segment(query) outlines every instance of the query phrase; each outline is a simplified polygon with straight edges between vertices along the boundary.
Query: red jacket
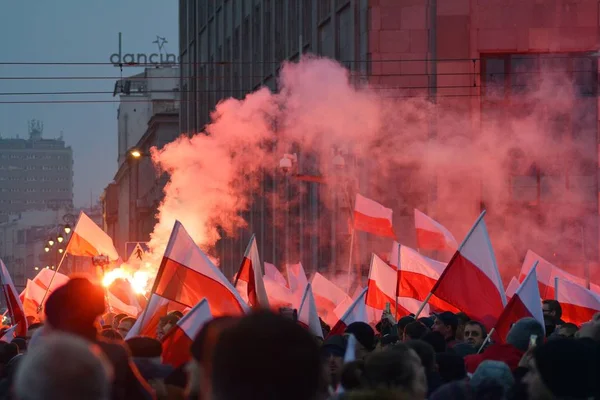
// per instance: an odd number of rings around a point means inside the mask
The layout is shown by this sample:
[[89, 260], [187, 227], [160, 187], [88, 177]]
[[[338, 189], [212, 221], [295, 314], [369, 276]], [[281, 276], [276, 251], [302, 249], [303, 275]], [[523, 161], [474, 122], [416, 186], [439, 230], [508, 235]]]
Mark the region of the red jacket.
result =
[[485, 360], [491, 360], [505, 362], [513, 372], [517, 367], [524, 353], [524, 352], [509, 344], [493, 344], [486, 348], [483, 353], [479, 354], [469, 355], [465, 357], [465, 366], [468, 373], [474, 373], [478, 366]]

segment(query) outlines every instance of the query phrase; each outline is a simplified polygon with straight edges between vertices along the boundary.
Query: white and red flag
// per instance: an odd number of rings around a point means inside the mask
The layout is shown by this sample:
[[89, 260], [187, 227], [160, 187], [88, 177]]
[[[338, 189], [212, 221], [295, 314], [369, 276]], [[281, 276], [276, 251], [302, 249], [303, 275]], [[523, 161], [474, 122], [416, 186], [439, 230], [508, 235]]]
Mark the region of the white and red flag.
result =
[[15, 288], [9, 273], [3, 261], [0, 260], [2, 290], [4, 294], [7, 308], [12, 321], [12, 325], [18, 325], [15, 331], [15, 336], [26, 336], [28, 326], [23, 306], [18, 293]]
[[484, 219], [484, 211], [477, 220], [461, 246], [450, 261], [430, 293], [447, 302], [468, 315], [472, 319], [481, 321], [489, 330], [495, 325], [506, 304], [506, 298], [503, 284], [497, 266], [495, 257]]
[[356, 198], [354, 212], [354, 222], [353, 229], [366, 232], [379, 236], [395, 238], [395, 234], [393, 228], [393, 223], [392, 219], [393, 213], [392, 209], [384, 207], [384, 206], [357, 193]]
[[529, 272], [527, 276], [511, 298], [498, 320], [496, 324], [495, 329], [502, 341], [506, 341], [508, 333], [513, 324], [523, 318], [535, 318], [544, 328], [544, 319], [537, 281], [536, 274], [536, 267], [534, 266]]
[[[362, 322], [369, 323], [367, 314], [366, 303], [367, 289], [365, 288], [357, 298], [346, 307], [346, 302], [339, 305], [345, 308], [345, 310], [337, 322], [332, 328], [329, 335], [343, 335], [347, 327], [354, 322]], [[337, 315], [342, 311], [336, 308], [336, 312]]]
[[[397, 296], [401, 298], [411, 298], [424, 302], [446, 267], [446, 264], [426, 257], [422, 255], [415, 250], [398, 244], [400, 256], [400, 266], [397, 271]], [[451, 305], [435, 296], [431, 296], [428, 303], [433, 308], [439, 311], [459, 312], [459, 310]]]
[[[510, 281], [509, 284], [506, 289], [506, 293], [507, 301], [511, 301], [510, 300], [517, 290], [521, 284], [517, 278], [513, 276]], [[536, 274], [537, 276], [537, 271]]]
[[241, 266], [235, 280], [235, 286], [243, 299], [253, 308], [262, 308], [269, 309], [269, 303], [263, 280], [263, 273], [255, 237], [253, 234], [246, 249]]
[[596, 313], [600, 312], [600, 295], [587, 289], [583, 286], [565, 279], [557, 278], [558, 286], [555, 290], [558, 294], [556, 300], [560, 303], [562, 310], [562, 314], [561, 319], [567, 322], [573, 323], [579, 326], [580, 325], [591, 320]]
[[145, 309], [137, 319], [125, 338], [126, 340], [132, 337], [139, 336], [148, 336], [156, 339], [157, 328], [161, 318], [165, 316], [172, 311], [179, 311], [185, 314], [185, 311], [188, 307], [176, 302], [166, 299], [154, 293], [152, 293]]
[[288, 282], [288, 286], [292, 292], [295, 299], [294, 307], [298, 310], [308, 284], [308, 280], [302, 264], [298, 263], [299, 264], [287, 264], [286, 267]]
[[162, 341], [163, 352], [162, 353], [163, 363], [177, 368], [186, 363], [191, 359], [191, 354], [190, 349], [193, 341], [204, 325], [214, 317], [211, 314], [209, 305], [206, 299], [203, 299], [178, 321], [177, 325], [169, 331]]
[[317, 337], [323, 338], [322, 328], [320, 322], [312, 289], [310, 284], [308, 284], [305, 289], [303, 297], [298, 310], [298, 322], [307, 328], [311, 334]]
[[69, 278], [65, 275], [59, 272], [45, 268], [40, 271], [33, 280], [27, 280], [27, 284], [26, 287], [20, 295], [20, 299], [23, 305], [25, 314], [27, 316], [31, 316], [37, 319], [43, 314], [43, 308], [48, 298], [57, 288], [62, 286], [68, 282]]
[[447, 250], [456, 251], [458, 244], [456, 240], [449, 230], [442, 225], [419, 210], [415, 209], [414, 214], [417, 243], [418, 248], [426, 250]]
[[75, 227], [72, 232], [66, 248], [66, 253], [76, 256], [94, 257], [102, 255], [107, 257], [112, 261], [118, 260], [119, 256], [109, 235], [105, 233], [102, 229], [83, 212], [81, 212]]
[[39, 308], [41, 304], [45, 301], [44, 297], [46, 293], [45, 289], [43, 289], [38, 285], [32, 281], [28, 279], [26, 286], [22, 293], [20, 295], [20, 299], [23, 305], [25, 316], [29, 316], [33, 317], [37, 320], [40, 320], [40, 313], [38, 313]]
[[151, 292], [170, 300], [177, 302], [188, 307], [198, 304], [203, 298], [207, 299], [212, 315], [216, 316], [227, 315], [240, 315], [249, 311], [248, 307], [234, 287], [196, 244], [179, 221], [176, 221], [173, 229]]
[[292, 293], [290, 289], [286, 285], [282, 285], [280, 281], [275, 280], [266, 275], [264, 277], [264, 284], [265, 288], [269, 301], [271, 309], [276, 310], [283, 307], [288, 308], [294, 308], [296, 303], [295, 298]]
[[323, 320], [329, 325], [331, 326], [337, 322], [338, 320], [334, 313], [335, 308], [341, 303], [346, 300], [352, 300], [345, 292], [332, 282], [319, 273], [317, 271], [311, 281], [312, 290], [314, 295], [318, 313]]
[[282, 285], [287, 287], [288, 283], [283, 275], [278, 269], [276, 266], [270, 263], [264, 262], [264, 267], [265, 277], [269, 277], [272, 280]]

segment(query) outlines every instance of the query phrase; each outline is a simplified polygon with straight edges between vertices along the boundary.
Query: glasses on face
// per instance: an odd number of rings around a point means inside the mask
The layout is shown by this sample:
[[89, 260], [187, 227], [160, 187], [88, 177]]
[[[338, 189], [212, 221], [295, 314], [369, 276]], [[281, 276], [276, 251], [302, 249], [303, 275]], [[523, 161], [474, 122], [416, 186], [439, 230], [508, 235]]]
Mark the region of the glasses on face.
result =
[[465, 338], [470, 337], [476, 338], [481, 336], [479, 331], [473, 330], [465, 330], [464, 332], [464, 336]]

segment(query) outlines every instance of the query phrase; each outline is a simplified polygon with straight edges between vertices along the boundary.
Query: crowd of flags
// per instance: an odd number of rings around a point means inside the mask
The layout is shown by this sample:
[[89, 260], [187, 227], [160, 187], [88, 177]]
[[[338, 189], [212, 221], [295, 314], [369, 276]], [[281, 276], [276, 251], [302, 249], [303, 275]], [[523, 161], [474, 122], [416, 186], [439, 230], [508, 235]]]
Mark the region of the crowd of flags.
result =
[[[127, 337], [139, 335], [155, 336], [160, 318], [172, 311], [180, 311], [185, 315], [163, 340], [166, 363], [178, 366], [188, 360], [191, 341], [205, 323], [215, 317], [226, 315], [242, 315], [259, 308], [279, 309], [283, 307], [297, 310], [298, 322], [316, 336], [324, 336], [320, 319], [330, 326], [332, 334], [343, 332], [346, 326], [357, 321], [376, 324], [387, 307], [397, 318], [408, 314], [425, 315], [440, 311], [464, 312], [472, 319], [482, 322], [496, 341], [504, 341], [511, 325], [522, 317], [534, 317], [544, 326], [541, 299], [554, 298], [562, 304], [563, 320], [577, 324], [587, 322], [600, 308], [600, 287], [592, 284], [588, 290], [583, 280], [558, 268], [531, 251], [527, 254], [518, 278], [514, 276], [505, 290], [485, 222], [485, 212], [480, 215], [460, 245], [448, 229], [419, 210], [415, 210], [415, 226], [418, 250], [397, 243], [392, 221], [393, 210], [357, 194], [352, 229], [391, 239], [389, 260], [385, 260], [376, 254], [372, 254], [366, 286], [359, 284], [351, 295], [318, 271], [309, 279], [301, 263], [284, 266], [283, 273], [274, 265], [261, 261], [255, 236], [251, 238], [235, 276], [231, 282], [194, 241], [179, 221], [175, 222], [155, 280], [144, 308], [134, 301], [107, 291], [108, 308], [138, 318]], [[55, 271], [43, 270], [27, 286], [19, 297], [2, 262], [2, 284], [15, 329], [13, 334], [18, 335], [27, 327], [26, 316], [38, 316], [47, 296], [67, 281], [68, 277]], [[102, 254], [112, 260], [120, 260], [109, 236], [82, 213], [67, 247], [67, 254], [94, 257]], [[426, 257], [418, 251], [424, 250], [453, 251], [453, 257], [446, 263]]]

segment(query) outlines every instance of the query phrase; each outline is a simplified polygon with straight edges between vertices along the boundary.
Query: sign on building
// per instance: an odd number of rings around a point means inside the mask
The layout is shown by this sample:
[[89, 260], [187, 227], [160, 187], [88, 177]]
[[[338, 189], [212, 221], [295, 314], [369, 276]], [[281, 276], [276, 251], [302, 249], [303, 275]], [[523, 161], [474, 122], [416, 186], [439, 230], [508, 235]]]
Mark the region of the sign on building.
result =
[[145, 254], [149, 251], [148, 242], [126, 242], [127, 260], [138, 261], [143, 260]]

